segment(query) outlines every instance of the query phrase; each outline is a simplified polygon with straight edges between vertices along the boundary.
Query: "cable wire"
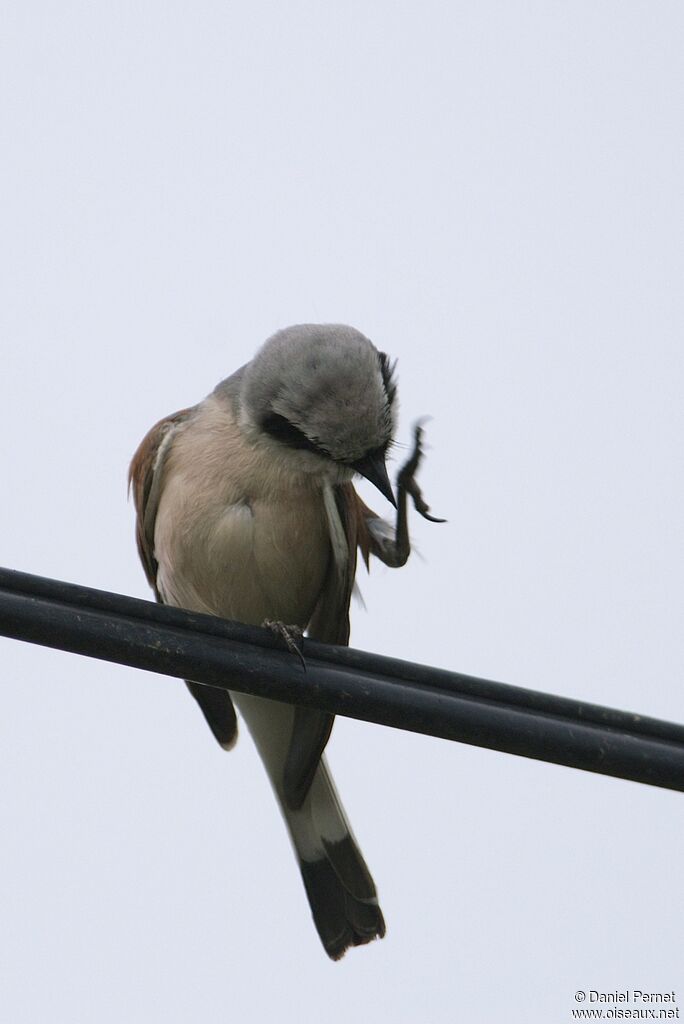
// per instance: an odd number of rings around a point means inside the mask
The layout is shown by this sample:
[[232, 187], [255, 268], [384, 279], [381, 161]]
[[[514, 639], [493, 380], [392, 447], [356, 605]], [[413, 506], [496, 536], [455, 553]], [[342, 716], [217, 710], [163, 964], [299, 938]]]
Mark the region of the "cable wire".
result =
[[73, 584], [0, 568], [0, 635], [201, 683], [310, 707], [367, 721], [678, 791], [684, 791], [684, 726], [674, 723], [344, 647], [304, 640], [305, 669], [271, 631]]

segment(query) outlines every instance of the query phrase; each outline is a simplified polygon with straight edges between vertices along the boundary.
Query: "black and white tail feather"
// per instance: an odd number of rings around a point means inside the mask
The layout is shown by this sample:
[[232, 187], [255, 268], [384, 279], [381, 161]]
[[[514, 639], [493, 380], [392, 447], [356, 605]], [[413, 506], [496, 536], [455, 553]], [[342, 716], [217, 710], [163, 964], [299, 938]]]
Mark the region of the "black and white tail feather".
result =
[[320, 757], [311, 783], [300, 806], [292, 807], [283, 789], [283, 767], [288, 752], [282, 738], [292, 736], [295, 708], [242, 694], [233, 694], [234, 700], [250, 731], [268, 774], [291, 838], [317, 930], [326, 952], [334, 960], [340, 959], [349, 947], [364, 944], [385, 934], [385, 923], [379, 906], [375, 885], [349, 825], [328, 769], [325, 755]]

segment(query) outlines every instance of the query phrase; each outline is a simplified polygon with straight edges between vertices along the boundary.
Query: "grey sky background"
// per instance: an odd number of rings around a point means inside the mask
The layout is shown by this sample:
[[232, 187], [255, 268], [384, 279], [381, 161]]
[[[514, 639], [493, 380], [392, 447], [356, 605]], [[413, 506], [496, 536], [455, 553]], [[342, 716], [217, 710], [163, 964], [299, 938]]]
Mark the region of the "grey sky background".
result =
[[[684, 720], [683, 377], [683, 6], [676, 2], [214, 3], [31, 3], [5, 6], [0, 44], [2, 187], [0, 327], [5, 434], [0, 539], [2, 565], [148, 597], [133, 541], [133, 513], [124, 493], [128, 459], [145, 431], [158, 417], [197, 401], [279, 327], [302, 321], [350, 322], [398, 359], [403, 444], [417, 415], [432, 414], [422, 481], [428, 500], [449, 525], [411, 524], [419, 554], [400, 572], [377, 567], [359, 576], [367, 608], [353, 610], [354, 646], [671, 719]], [[0, 1016], [11, 1022], [373, 1021], [535, 1024], [570, 1021], [576, 988], [675, 990], [684, 1005], [681, 795], [339, 719], [329, 755], [345, 804], [380, 889], [389, 936], [331, 965], [320, 949], [282, 823], [247, 734], [229, 756], [219, 750], [181, 684], [172, 680], [2, 640], [0, 907]]]

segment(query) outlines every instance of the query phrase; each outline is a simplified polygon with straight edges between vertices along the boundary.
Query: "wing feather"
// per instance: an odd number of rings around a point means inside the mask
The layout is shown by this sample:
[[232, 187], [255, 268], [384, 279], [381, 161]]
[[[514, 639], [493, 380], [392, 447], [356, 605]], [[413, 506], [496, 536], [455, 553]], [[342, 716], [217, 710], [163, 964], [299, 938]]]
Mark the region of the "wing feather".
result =
[[[330, 523], [331, 549], [328, 568], [322, 590], [307, 631], [310, 638], [327, 643], [345, 645], [349, 642], [350, 628], [349, 609], [356, 571], [358, 547], [367, 565], [371, 547], [371, 539], [367, 524], [367, 515], [374, 515], [359, 498], [352, 484], [337, 485], [326, 497], [326, 509]], [[284, 770], [284, 791], [289, 808], [294, 809], [301, 807], [311, 785], [334, 723], [334, 716], [314, 709], [299, 707], [295, 711], [292, 733]]]
[[177, 428], [189, 418], [193, 409], [185, 409], [162, 419], [149, 430], [136, 451], [130, 464], [128, 478], [129, 490], [132, 494], [136, 511], [136, 538], [139, 555], [147, 578], [158, 600], [161, 600], [157, 587], [157, 563], [154, 553], [154, 532], [165, 459]]
[[[191, 416], [193, 409], [189, 408], [178, 412], [159, 421], [147, 434], [136, 451], [129, 469], [129, 489], [133, 495], [136, 512], [136, 537], [138, 549], [145, 573], [158, 601], [163, 602], [157, 584], [158, 565], [154, 551], [154, 539], [156, 519], [162, 488], [165, 461], [173, 443], [175, 434]], [[198, 703], [216, 739], [225, 750], [230, 749], [234, 745], [237, 735], [237, 722], [234, 708], [229, 692], [186, 681], [189, 690]]]

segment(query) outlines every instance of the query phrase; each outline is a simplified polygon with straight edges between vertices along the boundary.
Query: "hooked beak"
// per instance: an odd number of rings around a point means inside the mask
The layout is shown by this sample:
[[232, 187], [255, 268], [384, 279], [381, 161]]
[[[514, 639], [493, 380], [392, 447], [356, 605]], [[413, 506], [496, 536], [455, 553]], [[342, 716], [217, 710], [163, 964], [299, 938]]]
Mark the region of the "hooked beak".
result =
[[387, 499], [396, 508], [396, 502], [386, 468], [384, 451], [377, 449], [351, 464], [352, 468], [372, 483]]

